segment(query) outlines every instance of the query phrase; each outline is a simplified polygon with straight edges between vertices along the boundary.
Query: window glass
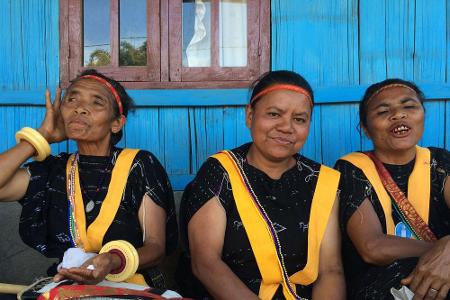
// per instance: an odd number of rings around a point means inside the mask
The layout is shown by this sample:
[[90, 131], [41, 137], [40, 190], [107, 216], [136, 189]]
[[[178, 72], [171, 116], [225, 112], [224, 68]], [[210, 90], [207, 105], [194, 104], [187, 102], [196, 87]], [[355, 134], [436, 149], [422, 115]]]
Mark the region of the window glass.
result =
[[243, 67], [247, 65], [247, 0], [221, 0], [219, 10], [219, 65], [222, 67]]
[[119, 61], [119, 65], [124, 66], [143, 66], [147, 65], [147, 31], [146, 27], [147, 21], [147, 13], [146, 0], [120, 0], [120, 38]]
[[83, 66], [102, 66], [109, 65], [111, 61], [110, 38], [110, 17], [109, 0], [83, 0], [83, 27], [84, 31], [83, 38]]
[[209, 0], [183, 0], [182, 14], [183, 48], [183, 67], [207, 67], [211, 66], [211, 4]]

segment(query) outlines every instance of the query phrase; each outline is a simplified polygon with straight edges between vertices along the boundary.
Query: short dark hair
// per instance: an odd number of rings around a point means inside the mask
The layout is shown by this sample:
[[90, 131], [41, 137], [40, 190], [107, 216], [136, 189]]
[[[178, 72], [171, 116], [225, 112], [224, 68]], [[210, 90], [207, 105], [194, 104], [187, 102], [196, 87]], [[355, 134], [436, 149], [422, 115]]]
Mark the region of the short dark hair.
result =
[[[120, 83], [113, 79], [106, 76], [94, 69], [87, 69], [81, 73], [74, 79], [71, 82], [69, 89], [76, 82], [82, 79], [83, 76], [88, 75], [93, 75], [102, 78], [111, 84], [118, 94], [120, 98], [122, 104], [123, 114], [126, 118], [128, 116], [128, 112], [134, 110], [134, 102], [132, 98], [128, 94], [125, 89]], [[121, 139], [123, 135], [123, 128], [118, 132], [112, 134], [111, 139], [111, 144], [116, 145]], [[114, 113], [113, 118], [119, 118], [120, 114], [119, 109], [117, 103], [113, 100], [113, 109]]]
[[359, 107], [359, 111], [360, 125], [367, 127], [367, 108], [369, 99], [370, 99], [384, 87], [393, 84], [399, 84], [407, 86], [415, 91], [423, 107], [423, 104], [425, 97], [422, 91], [418, 87], [415, 83], [401, 79], [397, 78], [390, 78], [392, 79], [387, 79], [377, 83], [373, 84], [367, 88], [363, 97], [360, 102]]
[[[252, 83], [251, 88], [251, 95], [250, 99], [253, 99], [253, 97], [262, 91], [271, 86], [277, 84], [288, 84], [297, 86], [304, 89], [309, 93], [311, 98], [311, 102], [314, 103], [314, 98], [313, 91], [309, 83], [300, 75], [292, 71], [284, 70], [279, 70], [277, 71], [270, 71], [265, 73]], [[250, 103], [251, 107], [253, 108], [257, 102], [257, 101], [252, 102], [254, 103]]]

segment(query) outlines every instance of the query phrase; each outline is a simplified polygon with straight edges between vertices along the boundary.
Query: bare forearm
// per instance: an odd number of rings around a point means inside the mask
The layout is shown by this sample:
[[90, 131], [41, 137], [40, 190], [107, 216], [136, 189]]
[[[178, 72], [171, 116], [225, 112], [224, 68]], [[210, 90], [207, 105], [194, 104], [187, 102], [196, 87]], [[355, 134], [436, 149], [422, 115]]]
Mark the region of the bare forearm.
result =
[[0, 173], [0, 188], [4, 187], [6, 183], [10, 180], [23, 163], [33, 155], [35, 151], [34, 147], [27, 142], [23, 141], [19, 143], [19, 144], [5, 152], [0, 154], [0, 170], [2, 170]]
[[202, 282], [214, 299], [220, 300], [225, 299], [259, 299], [231, 270], [223, 261], [216, 261], [216, 262], [207, 264], [201, 263], [193, 264], [193, 270], [196, 277]]
[[389, 235], [384, 235], [374, 240], [375, 241], [368, 242], [367, 250], [367, 254], [365, 258], [366, 262], [378, 265], [386, 265], [391, 263], [398, 259], [410, 257], [419, 257], [433, 247], [433, 243], [410, 239]]
[[345, 287], [345, 282], [344, 275], [342, 271], [337, 271], [335, 272], [330, 272], [319, 277], [313, 286], [313, 290], [312, 297], [313, 300], [322, 299], [327, 299], [344, 300], [346, 296]]
[[156, 243], [148, 242], [142, 247], [138, 249], [137, 250], [139, 257], [139, 269], [156, 266], [157, 265], [161, 262], [163, 258], [165, 253], [164, 254], [165, 250], [164, 247]]

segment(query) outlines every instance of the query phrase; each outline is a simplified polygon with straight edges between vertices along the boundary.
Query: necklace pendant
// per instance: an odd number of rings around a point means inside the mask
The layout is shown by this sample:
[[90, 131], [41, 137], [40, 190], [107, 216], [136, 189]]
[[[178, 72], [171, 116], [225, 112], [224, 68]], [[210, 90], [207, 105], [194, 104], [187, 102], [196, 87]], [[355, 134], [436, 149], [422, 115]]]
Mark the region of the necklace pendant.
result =
[[92, 200], [91, 200], [86, 204], [85, 211], [87, 213], [88, 213], [92, 211], [95, 205], [94, 201]]

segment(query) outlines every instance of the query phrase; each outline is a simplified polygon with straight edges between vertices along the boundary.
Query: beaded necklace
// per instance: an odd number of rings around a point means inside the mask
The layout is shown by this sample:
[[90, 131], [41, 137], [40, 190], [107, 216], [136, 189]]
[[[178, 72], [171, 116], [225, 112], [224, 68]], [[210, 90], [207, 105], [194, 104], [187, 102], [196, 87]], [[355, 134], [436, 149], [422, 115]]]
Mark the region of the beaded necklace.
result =
[[292, 287], [284, 260], [283, 256], [280, 242], [274, 226], [263, 206], [262, 206], [247, 177], [242, 165], [239, 160], [232, 151], [226, 151], [227, 155], [228, 153], [234, 161], [239, 170], [244, 183], [249, 191], [252, 199], [256, 206], [259, 212], [267, 225], [270, 234], [275, 245], [277, 256], [280, 264], [283, 277], [286, 283], [288, 291], [296, 300], [308, 300], [299, 296], [298, 296]]
[[75, 213], [75, 173], [77, 170], [78, 153], [76, 151], [72, 162], [69, 176], [68, 187], [67, 186], [68, 192], [68, 215], [69, 231], [70, 235], [69, 235], [71, 243], [73, 247], [78, 247], [82, 248], [81, 242], [79, 244], [80, 238], [79, 233], [76, 222]]

